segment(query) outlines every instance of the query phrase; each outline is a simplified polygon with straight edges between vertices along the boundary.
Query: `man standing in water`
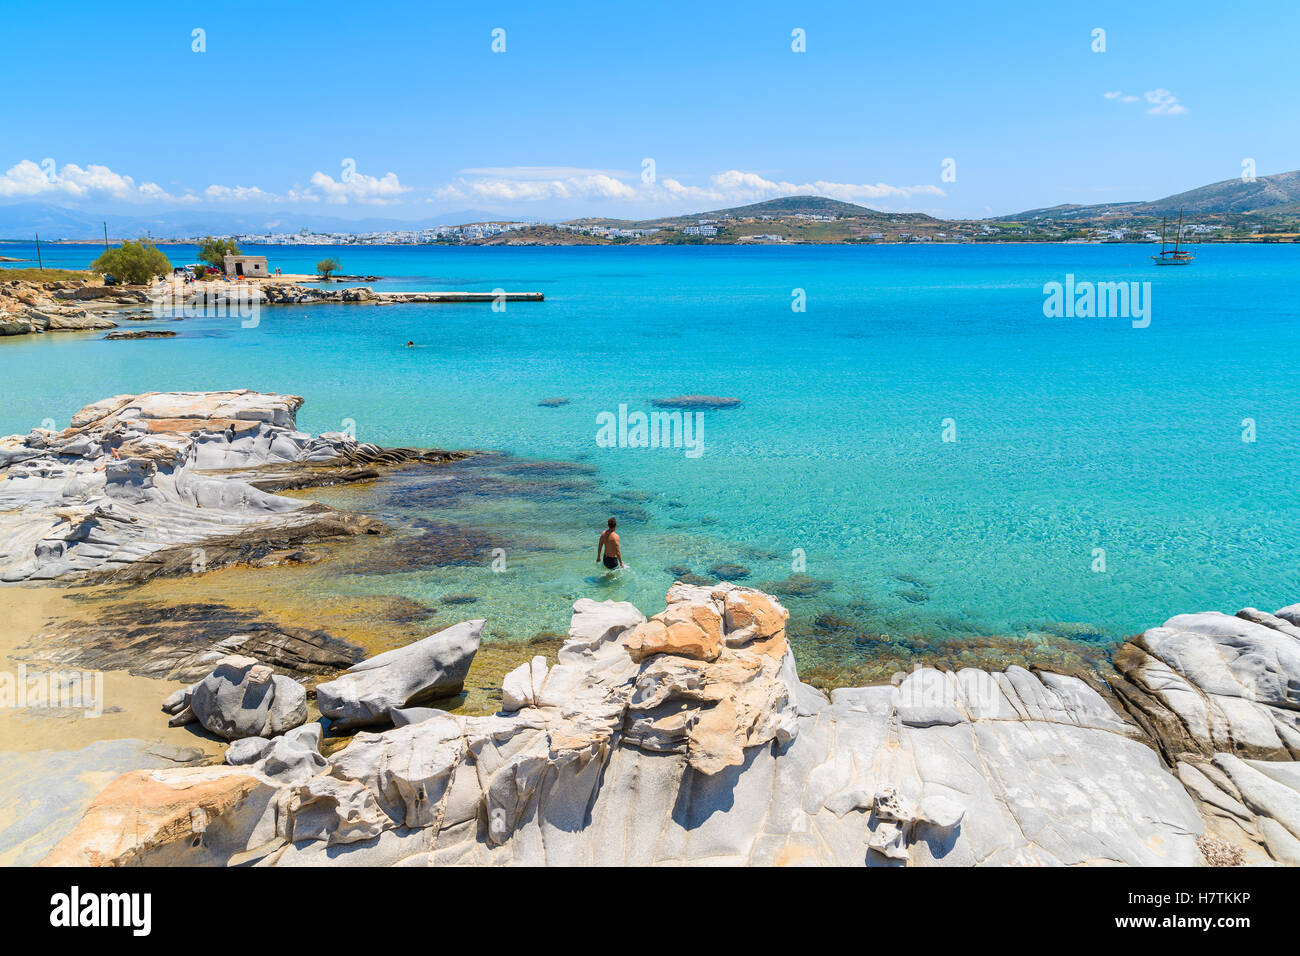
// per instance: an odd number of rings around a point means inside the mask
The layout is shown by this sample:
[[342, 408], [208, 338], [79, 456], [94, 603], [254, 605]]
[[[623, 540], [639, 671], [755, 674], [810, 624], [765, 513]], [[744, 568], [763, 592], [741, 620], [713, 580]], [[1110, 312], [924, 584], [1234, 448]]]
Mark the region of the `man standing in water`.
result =
[[624, 567], [621, 557], [620, 540], [616, 530], [616, 521], [615, 517], [609, 517], [607, 524], [607, 528], [601, 535], [598, 543], [597, 554], [597, 563], [602, 563], [602, 550], [604, 567], [611, 570]]

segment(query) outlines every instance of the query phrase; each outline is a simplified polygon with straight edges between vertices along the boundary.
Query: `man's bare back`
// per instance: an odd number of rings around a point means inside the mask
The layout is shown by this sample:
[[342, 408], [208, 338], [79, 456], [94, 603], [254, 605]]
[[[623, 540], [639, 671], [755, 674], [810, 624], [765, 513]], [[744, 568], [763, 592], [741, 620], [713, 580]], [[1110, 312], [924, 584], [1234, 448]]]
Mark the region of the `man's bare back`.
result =
[[624, 567], [621, 556], [620, 539], [615, 529], [617, 521], [613, 518], [609, 518], [607, 529], [601, 535], [598, 543], [597, 554], [597, 563], [603, 563], [608, 570]]

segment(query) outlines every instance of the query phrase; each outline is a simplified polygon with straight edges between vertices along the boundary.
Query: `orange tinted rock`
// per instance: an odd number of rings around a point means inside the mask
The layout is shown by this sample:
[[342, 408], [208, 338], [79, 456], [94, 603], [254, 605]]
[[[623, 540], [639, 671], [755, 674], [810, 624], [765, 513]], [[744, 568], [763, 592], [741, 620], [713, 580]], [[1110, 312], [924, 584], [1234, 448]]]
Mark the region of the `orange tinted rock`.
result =
[[198, 847], [206, 837], [205, 831], [223, 816], [233, 815], [251, 799], [259, 803], [246, 821], [234, 827], [221, 826], [222, 832], [255, 828], [274, 789], [267, 780], [230, 766], [171, 771], [134, 771], [120, 775], [95, 797], [79, 824], [53, 848], [40, 864], [46, 866], [111, 866], [150, 863], [203, 862], [201, 850], [193, 860], [183, 860], [187, 850]]
[[727, 592], [725, 597], [727, 644], [734, 647], [756, 640], [764, 640], [783, 633], [789, 612], [774, 599], [762, 592], [736, 589]]
[[761, 677], [762, 666], [758, 658], [751, 655], [728, 654], [706, 668], [702, 676], [702, 699], [710, 701], [718, 701], [735, 694], [740, 686]]
[[703, 632], [709, 641], [722, 642], [724, 633], [722, 617], [718, 610], [711, 604], [676, 604], [668, 607], [656, 617], [662, 620], [670, 629], [677, 624], [689, 625]]
[[788, 642], [783, 628], [781, 631], [769, 638], [754, 641], [747, 645], [746, 649], [765, 655], [779, 662], [783, 659], [789, 648]]
[[626, 640], [626, 649], [633, 660], [639, 661], [654, 654], [666, 653], [706, 661], [716, 660], [722, 652], [723, 644], [720, 623], [716, 627], [710, 626], [706, 614], [703, 627], [692, 613], [674, 615], [671, 621], [666, 613], [637, 626]]
[[745, 728], [740, 727], [742, 716], [737, 698], [733, 695], [724, 698], [711, 708], [704, 710], [689, 732], [688, 760], [692, 768], [706, 775], [712, 775], [730, 766], [738, 766], [744, 763]]
[[706, 775], [715, 774], [729, 766], [742, 765], [746, 748], [766, 744], [774, 739], [789, 740], [795, 732], [787, 711], [787, 687], [781, 682], [764, 673], [772, 667], [762, 665], [758, 657], [742, 651], [730, 653], [723, 662], [710, 668], [706, 690], [718, 699], [716, 705], [701, 711], [699, 718], [690, 729], [688, 741], [688, 762], [692, 768]]

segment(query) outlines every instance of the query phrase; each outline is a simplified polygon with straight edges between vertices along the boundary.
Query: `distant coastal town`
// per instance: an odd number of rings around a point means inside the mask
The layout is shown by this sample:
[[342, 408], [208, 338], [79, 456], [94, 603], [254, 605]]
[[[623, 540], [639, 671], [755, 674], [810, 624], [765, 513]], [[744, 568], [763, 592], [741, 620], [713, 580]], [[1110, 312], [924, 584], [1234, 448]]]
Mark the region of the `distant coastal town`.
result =
[[1188, 242], [1293, 242], [1300, 238], [1300, 213], [1296, 204], [1241, 211], [1241, 183], [1208, 187], [1149, 203], [1050, 207], [997, 218], [958, 220], [942, 219], [921, 213], [888, 212], [814, 195], [785, 197], [727, 209], [641, 221], [589, 217], [553, 223], [507, 219], [366, 231], [300, 229], [296, 231], [240, 232], [232, 237], [244, 245], [387, 245], [416, 244], [513, 245], [815, 244], [1047, 242], [1159, 242], [1164, 233], [1172, 243], [1175, 231]]
[[[216, 233], [243, 245], [611, 245], [960, 243], [1029, 242], [1119, 243], [1174, 241], [1195, 242], [1295, 242], [1300, 240], [1300, 170], [1245, 181], [1234, 179], [1151, 201], [1084, 205], [1065, 204], [983, 219], [942, 219], [924, 213], [883, 211], [818, 195], [787, 196], [730, 208], [644, 220], [585, 217], [558, 222], [484, 217], [470, 222], [432, 224], [396, 222], [300, 222], [279, 214], [266, 229], [245, 223], [189, 225], [170, 231], [164, 220], [112, 233], [121, 238], [145, 237], [156, 243], [190, 243]], [[113, 224], [103, 222], [105, 242]], [[65, 232], [63, 241], [75, 241]]]
[[[866, 217], [797, 213], [709, 217], [651, 225], [621, 225], [582, 221], [553, 224], [519, 221], [494, 221], [404, 230], [394, 229], [370, 232], [320, 231], [241, 233], [232, 237], [243, 245], [389, 245], [450, 244], [556, 245], [577, 244], [704, 244], [709, 242], [752, 244], [881, 243], [957, 243], [1005, 241], [1160, 242], [1162, 226], [1145, 218], [1111, 224], [1079, 224], [1050, 217], [1025, 222], [917, 220], [930, 217], [899, 216], [870, 225], [857, 221]], [[1295, 232], [1271, 230], [1268, 225], [1198, 221], [1183, 223], [1182, 234], [1187, 241], [1296, 241]]]

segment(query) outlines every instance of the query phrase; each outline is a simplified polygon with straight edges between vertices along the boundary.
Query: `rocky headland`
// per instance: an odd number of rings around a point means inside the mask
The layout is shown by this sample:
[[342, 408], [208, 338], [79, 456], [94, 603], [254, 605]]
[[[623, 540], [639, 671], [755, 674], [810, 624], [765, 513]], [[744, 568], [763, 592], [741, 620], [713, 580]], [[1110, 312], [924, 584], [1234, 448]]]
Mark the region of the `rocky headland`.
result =
[[0, 581], [9, 582], [83, 576], [129, 580], [253, 560], [321, 538], [383, 531], [374, 519], [279, 495], [267, 490], [373, 477], [376, 468], [407, 463], [448, 461], [462, 454], [432, 450], [379, 448], [338, 432], [312, 436], [295, 428], [301, 397], [242, 391], [151, 393], [110, 397], [81, 409], [62, 432], [39, 428], [0, 439]]
[[109, 287], [73, 280], [49, 282], [37, 282], [15, 279], [5, 280], [0, 272], [0, 337], [64, 331], [93, 331], [117, 328], [117, 323], [102, 313], [108, 308], [140, 306], [149, 302], [149, 293], [144, 289]]
[[[242, 309], [264, 305], [322, 304], [483, 303], [544, 301], [541, 292], [481, 292], [443, 291], [410, 292], [376, 291], [367, 286], [329, 287], [322, 285], [306, 285], [274, 278], [241, 282], [207, 281], [186, 284], [175, 278], [159, 281], [150, 286], [106, 286], [87, 280], [36, 281], [4, 278], [0, 273], [0, 337], [63, 331], [94, 331], [118, 329], [118, 320], [135, 321], [203, 315], [206, 309], [218, 317], [231, 315], [232, 303]], [[108, 335], [110, 339], [171, 338], [173, 332], [119, 332]]]

